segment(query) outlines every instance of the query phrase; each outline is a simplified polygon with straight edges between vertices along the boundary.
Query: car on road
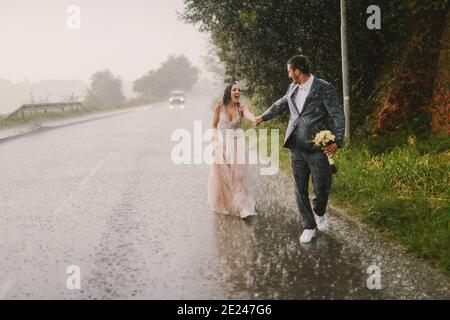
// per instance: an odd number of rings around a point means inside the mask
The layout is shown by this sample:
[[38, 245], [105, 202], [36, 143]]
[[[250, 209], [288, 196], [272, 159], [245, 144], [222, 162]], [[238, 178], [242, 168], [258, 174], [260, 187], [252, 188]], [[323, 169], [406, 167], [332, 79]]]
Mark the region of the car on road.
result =
[[172, 104], [184, 104], [185, 102], [185, 95], [183, 91], [179, 90], [174, 90], [176, 91], [172, 91], [169, 98], [169, 103]]

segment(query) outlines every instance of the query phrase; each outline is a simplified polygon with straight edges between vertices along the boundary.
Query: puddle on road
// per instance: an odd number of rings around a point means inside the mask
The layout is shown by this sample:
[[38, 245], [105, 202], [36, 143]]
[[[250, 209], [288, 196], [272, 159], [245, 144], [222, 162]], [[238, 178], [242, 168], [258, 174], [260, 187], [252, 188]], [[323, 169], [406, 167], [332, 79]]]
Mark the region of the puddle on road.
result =
[[300, 223], [294, 212], [290, 212], [276, 204], [270, 206], [262, 205], [265, 209], [249, 221], [245, 221], [235, 217], [217, 214], [214, 218], [214, 230], [218, 262], [217, 279], [226, 285], [227, 298], [298, 299], [312, 299], [375, 298], [376, 294], [368, 290], [366, 286], [367, 277], [359, 255], [350, 251], [342, 244], [331, 236], [321, 233], [312, 243], [303, 245], [299, 243]]

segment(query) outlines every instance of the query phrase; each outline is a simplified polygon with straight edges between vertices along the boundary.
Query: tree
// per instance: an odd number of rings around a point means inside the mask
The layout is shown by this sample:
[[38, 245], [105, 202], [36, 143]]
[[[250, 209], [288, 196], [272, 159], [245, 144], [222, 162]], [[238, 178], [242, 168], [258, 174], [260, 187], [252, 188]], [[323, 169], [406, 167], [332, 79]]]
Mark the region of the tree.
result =
[[214, 86], [219, 84], [221, 85], [227, 80], [231, 80], [226, 78], [226, 73], [224, 64], [220, 60], [218, 56], [217, 48], [210, 42], [208, 49], [207, 55], [203, 56], [202, 57], [206, 71], [212, 74], [213, 82]]
[[183, 55], [170, 55], [157, 70], [152, 70], [148, 72], [142, 77], [133, 82], [133, 90], [142, 96], [148, 98], [166, 98], [172, 90], [179, 89], [177, 90], [191, 91], [192, 87], [198, 80], [198, 76], [199, 72], [197, 68], [193, 67], [187, 58]]
[[133, 82], [133, 91], [140, 94], [141, 96], [147, 100], [149, 100], [151, 95], [151, 90], [154, 86], [154, 81], [156, 80], [155, 71], [149, 71], [148, 73]]
[[[259, 98], [257, 102], [261, 109], [267, 107], [270, 102], [284, 94], [289, 81], [286, 70], [286, 61], [294, 54], [302, 52], [314, 58], [315, 71], [331, 80], [339, 79], [340, 54], [339, 45], [339, 17], [333, 17], [339, 10], [339, 3], [335, 1], [294, 1], [284, 0], [275, 2], [266, 0], [243, 1], [221, 0], [185, 0], [186, 8], [182, 19], [190, 23], [200, 24], [200, 30], [209, 32], [214, 43], [217, 47], [217, 53], [221, 61], [225, 64], [227, 78], [243, 80], [250, 84], [246, 91], [251, 95]], [[318, 40], [316, 34], [327, 35]], [[324, 71], [325, 60], [330, 67]], [[332, 67], [330, 61], [335, 61], [336, 68]], [[327, 46], [321, 46], [325, 41]]]
[[[247, 93], [254, 98], [257, 107], [262, 111], [284, 94], [289, 83], [286, 70], [286, 61], [295, 54], [302, 53], [310, 57], [312, 61], [314, 74], [331, 82], [341, 92], [341, 57], [339, 0], [281, 0], [277, 1], [265, 0], [184, 0], [185, 9], [181, 17], [186, 22], [198, 25], [201, 30], [210, 34], [220, 60], [225, 64], [227, 77], [243, 80], [248, 84]], [[348, 2], [347, 13], [350, 96], [352, 97], [352, 123], [362, 125], [366, 121], [367, 115], [374, 111], [376, 103], [368, 103], [368, 99], [376, 95], [380, 80], [390, 63], [398, 56], [405, 41], [412, 34], [411, 29], [427, 25], [442, 24], [442, 19], [445, 15], [448, 0], [432, 0], [425, 2], [417, 0], [378, 0], [377, 5], [382, 9], [382, 30], [368, 30], [366, 23], [368, 16], [366, 10], [372, 4], [372, 0], [360, 0]], [[425, 18], [417, 23], [418, 16]]]
[[88, 105], [93, 105], [101, 107], [110, 106], [118, 107], [126, 100], [122, 91], [122, 81], [119, 77], [115, 77], [108, 69], [103, 71], [99, 71], [95, 73], [91, 77], [91, 84], [89, 89], [85, 98], [85, 103]]

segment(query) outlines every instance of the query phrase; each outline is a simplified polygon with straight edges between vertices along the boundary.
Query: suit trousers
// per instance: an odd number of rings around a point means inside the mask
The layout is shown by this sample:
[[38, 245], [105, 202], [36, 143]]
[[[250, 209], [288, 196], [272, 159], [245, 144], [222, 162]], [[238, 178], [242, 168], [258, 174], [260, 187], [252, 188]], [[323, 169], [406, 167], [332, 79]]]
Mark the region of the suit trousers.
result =
[[[329, 164], [327, 156], [321, 150], [309, 152], [302, 150], [298, 147], [290, 148], [291, 162], [295, 184], [295, 191], [296, 201], [303, 223], [305, 229], [315, 229], [317, 226], [315, 221], [313, 212], [319, 216], [325, 215], [329, 196], [332, 184], [332, 176], [331, 167]], [[311, 207], [309, 196], [309, 180], [312, 175], [313, 190], [316, 197], [313, 200], [313, 207]]]

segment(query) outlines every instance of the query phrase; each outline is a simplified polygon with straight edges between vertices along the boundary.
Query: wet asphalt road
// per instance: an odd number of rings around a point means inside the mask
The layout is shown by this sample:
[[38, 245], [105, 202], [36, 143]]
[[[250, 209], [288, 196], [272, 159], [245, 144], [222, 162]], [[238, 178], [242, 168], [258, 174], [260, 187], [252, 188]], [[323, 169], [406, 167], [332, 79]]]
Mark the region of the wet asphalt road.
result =
[[[194, 129], [194, 120], [203, 120], [203, 128], [209, 128], [211, 121], [211, 99], [204, 97], [190, 100], [185, 109], [169, 109], [166, 104], [156, 104], [135, 112], [38, 133], [0, 143], [0, 299], [359, 299], [450, 298], [450, 287], [448, 279], [356, 223], [331, 212], [331, 231], [321, 235], [310, 245], [299, 245], [298, 238], [301, 229], [295, 206], [291, 182], [283, 175], [259, 176], [253, 167], [252, 190], [257, 201], [258, 216], [249, 221], [210, 212], [207, 200], [207, 165], [174, 165], [170, 159], [171, 148], [177, 143], [170, 141], [171, 132], [178, 128]], [[381, 272], [381, 290], [368, 290], [367, 285], [367, 267], [377, 264]], [[81, 290], [69, 290], [66, 285], [69, 265], [78, 265], [81, 271]]]

